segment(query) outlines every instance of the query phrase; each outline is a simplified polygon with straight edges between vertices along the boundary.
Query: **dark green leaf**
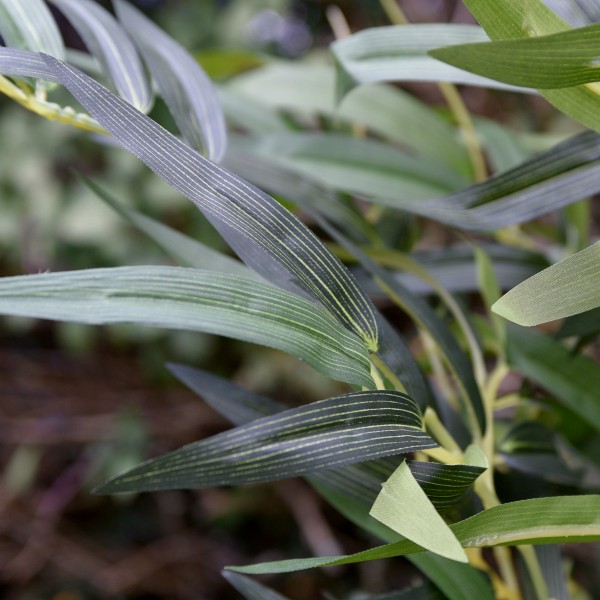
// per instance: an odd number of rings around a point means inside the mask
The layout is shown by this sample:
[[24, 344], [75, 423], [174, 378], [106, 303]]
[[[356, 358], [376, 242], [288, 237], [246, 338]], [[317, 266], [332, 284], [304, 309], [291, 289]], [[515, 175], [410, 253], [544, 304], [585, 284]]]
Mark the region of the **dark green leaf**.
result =
[[517, 86], [554, 89], [571, 87], [600, 80], [600, 25], [596, 24], [577, 29], [545, 36], [461, 45], [435, 49], [429, 52], [430, 56], [464, 70]]
[[397, 392], [375, 391], [352, 393], [302, 406], [260, 419], [187, 446], [166, 455], [149, 461], [101, 486], [98, 491], [102, 493], [209, 487], [220, 485], [262, 482], [312, 473], [374, 458], [434, 447], [436, 443], [422, 430], [419, 410], [410, 398]]

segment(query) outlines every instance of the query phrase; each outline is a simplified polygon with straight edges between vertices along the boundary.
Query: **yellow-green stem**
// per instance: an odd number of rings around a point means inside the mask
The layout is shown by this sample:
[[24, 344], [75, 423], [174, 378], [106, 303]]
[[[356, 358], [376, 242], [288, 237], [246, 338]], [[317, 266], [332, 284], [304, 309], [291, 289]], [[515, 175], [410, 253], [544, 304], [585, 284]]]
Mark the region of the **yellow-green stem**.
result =
[[[486, 164], [484, 155], [477, 132], [468, 110], [455, 86], [447, 82], [439, 82], [438, 85], [461, 131], [467, 152], [472, 166], [473, 178], [476, 182], [484, 181], [487, 176]], [[405, 25], [409, 22], [396, 0], [380, 0], [381, 5], [391, 23], [397, 25]]]
[[456, 454], [460, 461], [464, 455], [460, 447], [446, 428], [435, 411], [430, 406], [425, 410], [424, 419], [424, 423], [426, 428], [433, 436], [443, 448], [454, 454]]
[[406, 389], [402, 383], [389, 367], [380, 357], [373, 353], [370, 358], [373, 365], [376, 366], [380, 373], [381, 373], [387, 378], [397, 391], [401, 392], [406, 393]]

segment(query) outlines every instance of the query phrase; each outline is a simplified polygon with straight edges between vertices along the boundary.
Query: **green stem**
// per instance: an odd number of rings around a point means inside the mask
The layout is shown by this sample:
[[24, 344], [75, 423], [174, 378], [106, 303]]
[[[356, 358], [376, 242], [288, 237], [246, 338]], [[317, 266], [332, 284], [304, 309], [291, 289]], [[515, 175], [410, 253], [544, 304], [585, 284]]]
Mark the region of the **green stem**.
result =
[[370, 358], [372, 365], [376, 366], [380, 373], [382, 373], [390, 382], [394, 386], [395, 390], [401, 392], [406, 393], [406, 389], [402, 383], [385, 362], [376, 354], [372, 354]]
[[424, 423], [426, 428], [440, 444], [443, 448], [456, 455], [462, 461], [463, 451], [446, 428], [435, 411], [430, 406], [425, 410], [424, 419]]

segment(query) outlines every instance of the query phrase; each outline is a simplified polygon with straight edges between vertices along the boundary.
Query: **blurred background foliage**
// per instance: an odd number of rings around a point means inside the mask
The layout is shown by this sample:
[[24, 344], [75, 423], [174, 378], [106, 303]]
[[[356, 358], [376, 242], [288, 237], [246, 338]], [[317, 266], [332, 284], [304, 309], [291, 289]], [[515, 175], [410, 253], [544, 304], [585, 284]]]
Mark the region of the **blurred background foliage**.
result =
[[[121, 326], [95, 327], [4, 318], [0, 326], [0, 459], [0, 596], [8, 600], [167, 599], [220, 599], [240, 597], [218, 573], [222, 565], [279, 559], [287, 556], [358, 551], [374, 543], [325, 506], [301, 480], [252, 487], [139, 495], [118, 500], [88, 494], [93, 484], [142, 460], [226, 428], [225, 422], [175, 382], [163, 366], [170, 360], [196, 365], [293, 404], [334, 395], [342, 388], [295, 360], [278, 352], [205, 335]], [[0, 275], [136, 264], [169, 264], [169, 259], [152, 241], [136, 231], [74, 178], [73, 169], [92, 178], [122, 202], [220, 250], [223, 243], [200, 213], [127, 152], [95, 141], [86, 134], [36, 117], [0, 96], [0, 266]], [[332, 70], [328, 46], [334, 39], [326, 1], [314, 0], [137, 0], [136, 5], [195, 55], [223, 92], [225, 109], [233, 130], [242, 133], [238, 111], [252, 111], [258, 127], [282, 120], [290, 130], [344, 127], [317, 109], [323, 90], [306, 87], [303, 96], [292, 100], [308, 109], [299, 113], [284, 96], [285, 89], [265, 89], [260, 69], [299, 63]], [[579, 129], [538, 97], [463, 88], [463, 98], [474, 115], [506, 124], [522, 134], [511, 136], [512, 149], [524, 155], [548, 147]], [[356, 588], [372, 594], [416, 581], [420, 574], [403, 561], [381, 561], [323, 571], [309, 571], [269, 581], [283, 593], [298, 600], [317, 598], [323, 586], [342, 598]], [[526, 226], [530, 232], [554, 243], [585, 246], [590, 220], [585, 203], [568, 209], [558, 221], [548, 218]], [[420, 249], [440, 246], [450, 233], [439, 226], [412, 217], [383, 220], [397, 246], [408, 250], [418, 240]], [[474, 22], [458, 0], [406, 0], [400, 3], [411, 22]], [[347, 0], [339, 4], [352, 31], [388, 23], [379, 2]], [[590, 589], [600, 590], [594, 554], [586, 549], [577, 549], [577, 576]], [[439, 88], [432, 84], [403, 86], [448, 116]], [[65, 20], [58, 17], [67, 45], [81, 49], [81, 42]], [[168, 127], [173, 126], [163, 105], [158, 101], [151, 115]], [[395, 311], [392, 316], [401, 327], [407, 325]]]

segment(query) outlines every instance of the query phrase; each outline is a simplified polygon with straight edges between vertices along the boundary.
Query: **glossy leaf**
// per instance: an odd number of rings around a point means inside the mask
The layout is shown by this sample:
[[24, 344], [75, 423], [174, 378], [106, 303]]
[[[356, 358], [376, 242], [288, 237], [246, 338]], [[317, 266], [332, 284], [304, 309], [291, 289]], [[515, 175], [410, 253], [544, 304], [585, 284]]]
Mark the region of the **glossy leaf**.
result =
[[6, 45], [34, 52], [43, 52], [60, 59], [64, 58], [64, 45], [58, 28], [46, 4], [41, 0], [0, 0], [0, 32]]
[[312, 232], [270, 197], [245, 181], [206, 159], [180, 141], [144, 115], [80, 72], [47, 56], [48, 63], [70, 91], [112, 134], [118, 142], [142, 160], [173, 187], [192, 200], [202, 211], [244, 262], [263, 276], [280, 286], [303, 291], [322, 303], [345, 325], [359, 335], [370, 349], [377, 349], [377, 330], [373, 306], [344, 267]]
[[497, 301], [492, 308], [494, 312], [518, 324], [530, 326], [570, 316], [600, 307], [600, 241], [531, 277], [514, 288]]
[[188, 329], [221, 335], [278, 348], [302, 359], [329, 376], [359, 385], [372, 386], [367, 353], [359, 338], [339, 325], [329, 314], [302, 298], [269, 285], [238, 276], [178, 267], [124, 267], [120, 268], [42, 274], [0, 279], [0, 313], [94, 324], [124, 322], [179, 329]]
[[225, 121], [214, 86], [196, 60], [179, 44], [129, 3], [122, 0], [113, 0], [118, 18], [140, 51], [150, 71], [182, 134], [192, 147], [204, 150], [208, 157], [216, 162], [220, 162], [225, 153], [227, 142], [227, 135]]
[[143, 112], [148, 112], [152, 103], [152, 94], [140, 59], [130, 39], [109, 12], [92, 0], [50, 0], [69, 20], [83, 40], [87, 48], [102, 66], [104, 75], [108, 77], [118, 94]]
[[[503, 504], [487, 510], [451, 526], [463, 547], [486, 547], [502, 545], [536, 544], [560, 542], [564, 543], [600, 540], [600, 495], [586, 495], [584, 496], [560, 496], [549, 498], [538, 498]], [[322, 557], [265, 563], [244, 567], [227, 567], [238, 572], [259, 574], [291, 572], [309, 568], [347, 564], [405, 555], [424, 550], [409, 540], [403, 540], [351, 555], [334, 557]]]
[[383, 485], [382, 489], [371, 509], [370, 515], [400, 534], [436, 554], [460, 562], [468, 563], [467, 556], [454, 535], [432, 505], [426, 494], [418, 484], [407, 464], [403, 463]]
[[101, 486], [97, 491], [101, 493], [196, 488], [269, 481], [306, 474], [379, 457], [429, 448], [437, 444], [421, 429], [421, 417], [417, 407], [410, 398], [397, 392], [374, 391], [352, 393], [287, 410], [272, 416], [265, 417], [184, 447], [161, 457], [150, 460]]
[[581, 28], [545, 36], [461, 45], [435, 49], [429, 52], [430, 56], [464, 70], [517, 86], [554, 89], [571, 87], [600, 80], [600, 25], [596, 24]]
[[485, 41], [489, 39], [482, 28], [471, 25], [445, 24], [412, 24], [367, 29], [335, 42], [331, 47], [339, 67], [338, 76], [337, 99], [341, 100], [351, 89], [360, 84], [388, 81], [420, 81], [437, 82], [442, 81], [496, 88], [522, 90], [448, 65], [434, 59], [426, 54], [432, 49], [444, 46]]

